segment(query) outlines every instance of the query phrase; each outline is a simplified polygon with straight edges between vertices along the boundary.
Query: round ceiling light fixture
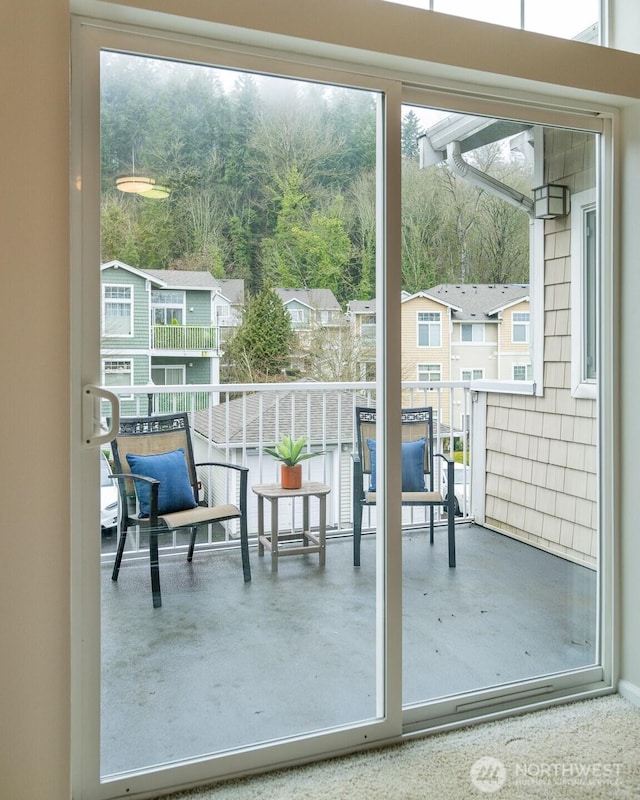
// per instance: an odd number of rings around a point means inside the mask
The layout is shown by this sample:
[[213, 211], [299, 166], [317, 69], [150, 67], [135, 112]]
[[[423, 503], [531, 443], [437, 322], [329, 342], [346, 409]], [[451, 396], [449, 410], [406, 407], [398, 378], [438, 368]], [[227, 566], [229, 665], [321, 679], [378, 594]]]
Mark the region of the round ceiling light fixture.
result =
[[127, 193], [139, 193], [151, 190], [155, 184], [155, 180], [147, 177], [137, 176], [127, 176], [116, 179], [116, 187], [121, 191]]
[[166, 199], [170, 194], [170, 189], [167, 187], [159, 185], [155, 185], [143, 191], [138, 191], [138, 194], [143, 197], [151, 199]]

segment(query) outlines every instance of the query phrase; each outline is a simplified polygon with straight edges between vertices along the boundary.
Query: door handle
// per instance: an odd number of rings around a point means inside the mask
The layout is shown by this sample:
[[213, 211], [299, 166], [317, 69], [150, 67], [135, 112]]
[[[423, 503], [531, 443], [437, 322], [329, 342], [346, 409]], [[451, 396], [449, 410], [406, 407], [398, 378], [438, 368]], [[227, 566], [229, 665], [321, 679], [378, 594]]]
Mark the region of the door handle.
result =
[[[82, 428], [83, 432], [83, 444], [90, 446], [97, 446], [112, 441], [118, 432], [120, 414], [119, 399], [114, 393], [94, 385], [88, 384], [83, 387], [83, 402], [82, 406], [83, 412]], [[108, 401], [112, 409], [111, 422], [108, 430], [104, 433], [101, 425], [100, 404], [101, 400]]]

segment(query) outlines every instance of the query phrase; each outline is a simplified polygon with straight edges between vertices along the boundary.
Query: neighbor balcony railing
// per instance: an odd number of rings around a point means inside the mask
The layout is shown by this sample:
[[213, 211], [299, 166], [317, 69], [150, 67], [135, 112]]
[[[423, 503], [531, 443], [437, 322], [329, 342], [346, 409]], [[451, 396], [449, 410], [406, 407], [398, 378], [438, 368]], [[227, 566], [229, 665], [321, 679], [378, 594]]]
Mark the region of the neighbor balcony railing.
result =
[[[254, 538], [257, 531], [257, 504], [250, 487], [254, 484], [279, 481], [278, 464], [264, 450], [286, 433], [307, 437], [309, 450], [320, 453], [319, 457], [303, 462], [303, 477], [322, 481], [331, 487], [327, 507], [327, 535], [346, 535], [352, 532], [352, 487], [354, 440], [354, 406], [375, 404], [376, 383], [319, 383], [301, 382], [272, 384], [152, 386], [108, 388], [126, 398], [121, 405], [121, 416], [140, 416], [186, 410], [190, 415], [196, 461], [227, 461], [249, 466], [249, 534]], [[471, 394], [468, 382], [403, 383], [403, 407], [431, 405], [435, 410], [434, 449], [452, 456], [458, 447], [458, 459], [468, 466], [473, 458], [470, 452], [472, 413]], [[427, 520], [424, 509], [403, 508], [403, 526], [423, 526]], [[237, 532], [231, 527], [221, 536], [210, 531], [206, 546], [215, 547], [234, 539]], [[280, 517], [282, 526], [299, 524], [296, 507], [291, 505], [288, 517], [286, 507]], [[461, 503], [462, 519], [470, 518], [470, 484]], [[363, 530], [375, 528], [375, 508], [363, 519]], [[164, 543], [167, 548], [180, 547], [180, 534], [173, 534], [173, 539]], [[208, 492], [208, 479], [203, 479], [204, 497]], [[144, 545], [137, 541], [131, 554]], [[438, 474], [435, 478], [439, 487], [442, 476]], [[102, 544], [108, 558], [109, 545]]]
[[184, 325], [152, 325], [152, 340], [151, 345], [152, 349], [161, 350], [200, 351], [217, 350], [217, 331], [215, 327]]

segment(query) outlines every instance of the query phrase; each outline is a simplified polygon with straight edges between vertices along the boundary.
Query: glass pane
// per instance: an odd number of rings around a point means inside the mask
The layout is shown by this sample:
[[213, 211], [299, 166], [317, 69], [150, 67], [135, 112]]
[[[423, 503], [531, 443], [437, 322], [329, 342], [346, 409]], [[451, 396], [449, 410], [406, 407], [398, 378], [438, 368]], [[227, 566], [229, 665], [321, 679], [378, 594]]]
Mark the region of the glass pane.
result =
[[520, 28], [521, 24], [520, 15], [520, 0], [434, 0], [433, 5], [434, 11], [510, 27]]
[[[525, 9], [525, 29], [531, 31], [542, 33], [567, 39], [578, 38], [599, 22], [600, 6], [600, 0], [526, 0]], [[587, 40], [591, 40], [592, 36], [587, 36]]]
[[[420, 137], [422, 156], [404, 146], [402, 214], [402, 374], [422, 378], [426, 385], [404, 387], [403, 409], [430, 407], [437, 411], [433, 431], [434, 464], [426, 463], [424, 487], [442, 493], [434, 508], [416, 506], [416, 495], [407, 491], [403, 513], [403, 703], [410, 706], [597, 664], [597, 621], [599, 542], [597, 493], [587, 487], [597, 485], [598, 444], [596, 401], [580, 400], [589, 433], [585, 438], [565, 413], [575, 406], [570, 383], [572, 348], [583, 344], [571, 342], [571, 225], [578, 213], [535, 224], [539, 243], [530, 254], [531, 202], [534, 174], [553, 175], [554, 182], [595, 191], [596, 136], [576, 131], [559, 130], [478, 118], [444, 120], [425, 108], [404, 107], [405, 142]], [[432, 314], [442, 314], [441, 339], [428, 356], [443, 365], [439, 381], [428, 385], [422, 331], [433, 331]], [[468, 387], [456, 385], [458, 378], [505, 381], [503, 393], [484, 393], [485, 404], [474, 402]], [[544, 398], [508, 392], [507, 381], [538, 381]], [[543, 304], [542, 340], [531, 342], [530, 321], [538, 319], [530, 304], [538, 297]], [[447, 145], [457, 145], [461, 159], [474, 168], [472, 184], [458, 159], [447, 159]], [[544, 370], [533, 375], [535, 344], [544, 348]], [[589, 251], [585, 234], [585, 281], [589, 280]], [[452, 565], [449, 527], [452, 517], [455, 552]], [[596, 212], [591, 213], [591, 241], [595, 241]], [[453, 495], [453, 516], [443, 501]], [[531, 293], [533, 279], [541, 291]]]
[[[104, 284], [126, 277], [132, 303], [108, 306], [108, 317], [134, 323], [132, 341], [101, 340], [103, 358], [135, 352], [135, 370], [105, 374], [109, 386], [134, 381], [121, 415], [142, 417], [141, 426], [156, 413], [187, 412], [197, 462], [222, 462], [248, 468], [247, 525], [251, 581], [244, 580], [240, 545], [244, 529], [237, 518], [199, 525], [192, 559], [188, 559], [191, 528], [149, 530], [135, 486], [124, 483], [120, 498], [123, 519], [128, 519], [124, 540], [105, 531], [102, 538], [101, 641], [101, 776], [146, 769], [225, 751], [378, 719], [376, 580], [378, 575], [375, 506], [363, 513], [361, 568], [354, 570], [352, 482], [355, 404], [375, 405], [376, 372], [377, 131], [383, 103], [376, 93], [104, 51], [101, 58], [102, 262], [119, 262], [101, 272]], [[187, 481], [188, 513], [204, 513], [206, 506], [240, 506], [240, 471], [224, 468], [199, 469], [197, 502]], [[280, 464], [268, 451], [286, 435], [305, 438], [301, 488], [282, 490]], [[152, 604], [150, 552], [155, 540], [159, 549], [160, 605]], [[158, 195], [117, 182], [124, 177], [166, 188]], [[123, 541], [120, 570], [113, 573], [119, 541]], [[148, 438], [128, 455], [150, 452]], [[172, 440], [162, 458], [183, 446]]]

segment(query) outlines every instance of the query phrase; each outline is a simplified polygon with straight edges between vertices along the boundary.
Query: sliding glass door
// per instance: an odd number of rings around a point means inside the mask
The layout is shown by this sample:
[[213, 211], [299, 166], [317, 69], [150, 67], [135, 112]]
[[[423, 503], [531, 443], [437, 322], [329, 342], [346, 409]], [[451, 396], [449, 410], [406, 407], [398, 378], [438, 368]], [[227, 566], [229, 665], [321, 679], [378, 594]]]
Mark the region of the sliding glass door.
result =
[[[526, 704], [529, 699], [603, 688], [600, 606], [603, 508], [598, 493], [602, 416], [602, 302], [611, 294], [600, 215], [603, 124], [594, 117], [580, 127], [571, 115], [537, 107], [509, 115], [498, 103], [424, 94], [391, 80], [180, 39], [78, 21], [74, 29], [74, 366], [84, 397], [83, 441], [73, 444], [83, 483], [73, 488], [82, 523], [74, 533], [76, 608], [76, 781], [78, 797], [120, 797], [303, 761]], [[149, 428], [172, 416], [186, 415], [195, 461], [241, 467], [248, 482], [219, 479], [210, 465], [198, 472], [193, 503], [218, 507], [231, 490], [248, 530], [251, 580], [243, 573], [240, 547], [244, 529], [237, 521], [211, 523], [192, 528], [147, 525], [132, 481], [115, 497], [106, 480], [98, 491], [98, 469], [117, 471], [111, 442], [127, 419]], [[401, 409], [425, 407], [432, 426], [420, 450], [418, 487], [407, 485]], [[301, 443], [303, 486], [284, 490], [274, 450], [287, 436]], [[547, 194], [558, 186], [564, 206], [546, 219], [534, 204], [534, 188]], [[152, 602], [151, 571], [160, 577], [162, 604]], [[363, 436], [359, 408], [376, 421]]]

